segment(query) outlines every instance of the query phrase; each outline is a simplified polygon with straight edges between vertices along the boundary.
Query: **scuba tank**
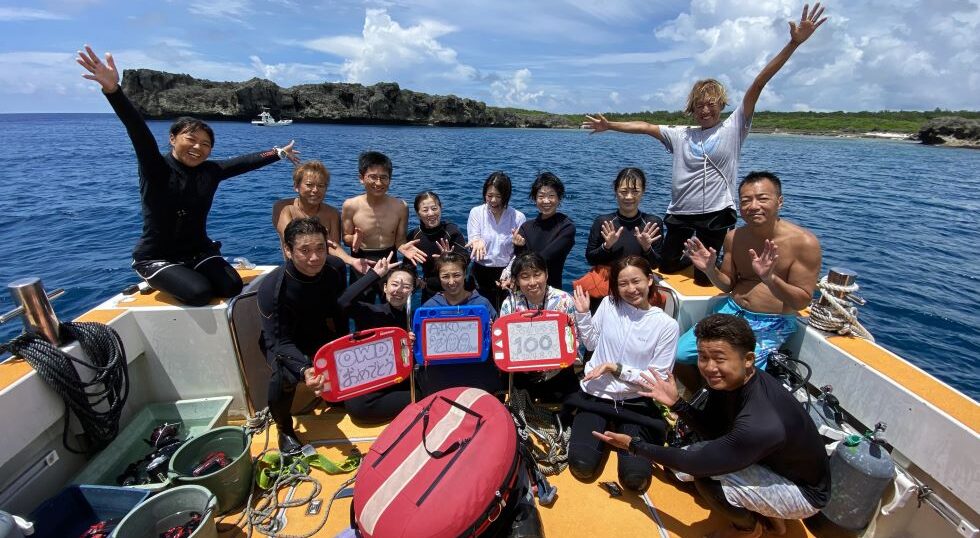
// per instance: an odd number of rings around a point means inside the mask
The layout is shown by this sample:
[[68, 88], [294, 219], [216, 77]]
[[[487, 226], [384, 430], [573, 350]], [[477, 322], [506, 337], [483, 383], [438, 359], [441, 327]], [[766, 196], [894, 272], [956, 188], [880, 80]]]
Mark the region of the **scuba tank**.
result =
[[875, 426], [875, 431], [864, 436], [850, 435], [839, 443], [830, 458], [831, 487], [831, 500], [822, 512], [829, 520], [843, 528], [854, 531], [864, 529], [872, 520], [885, 490], [895, 477], [895, 465], [884, 446], [885, 440], [881, 434], [887, 425], [880, 423]]

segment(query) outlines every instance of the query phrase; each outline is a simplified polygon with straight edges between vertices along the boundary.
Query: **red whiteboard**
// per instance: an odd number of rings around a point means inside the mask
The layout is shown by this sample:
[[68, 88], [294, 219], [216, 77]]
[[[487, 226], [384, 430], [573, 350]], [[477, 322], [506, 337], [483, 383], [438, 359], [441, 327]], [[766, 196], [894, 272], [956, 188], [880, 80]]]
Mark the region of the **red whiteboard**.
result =
[[332, 402], [338, 402], [385, 388], [399, 383], [408, 378], [411, 371], [411, 356], [408, 333], [404, 329], [393, 327], [386, 327], [359, 332], [339, 338], [323, 346], [314, 356], [313, 367], [317, 374], [325, 373], [331, 387], [320, 394], [323, 399]]
[[493, 359], [499, 369], [506, 372], [523, 372], [553, 370], [570, 366], [576, 359], [578, 346], [574, 323], [566, 313], [548, 310], [530, 310], [510, 314], [497, 319], [492, 326], [491, 346]]

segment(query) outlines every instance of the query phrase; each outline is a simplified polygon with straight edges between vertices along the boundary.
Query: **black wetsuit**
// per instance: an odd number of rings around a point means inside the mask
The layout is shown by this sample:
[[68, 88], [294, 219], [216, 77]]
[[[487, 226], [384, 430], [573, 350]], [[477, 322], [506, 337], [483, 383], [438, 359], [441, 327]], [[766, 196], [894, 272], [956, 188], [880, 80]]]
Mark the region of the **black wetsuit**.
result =
[[138, 112], [121, 90], [117, 90], [105, 96], [128, 132], [137, 156], [143, 221], [142, 234], [133, 252], [134, 268], [153, 288], [170, 293], [183, 303], [195, 306], [207, 304], [213, 296], [228, 297], [239, 294], [243, 285], [240, 277], [220, 255], [218, 247], [207, 235], [206, 224], [215, 193], [221, 181], [280, 160], [274, 149], [218, 161], [208, 160], [195, 167], [186, 167], [169, 154], [161, 154], [155, 138]]
[[[633, 233], [636, 228], [643, 229], [647, 223], [654, 223], [661, 227], [662, 234], [662, 220], [657, 216], [642, 212], [632, 217], [624, 217], [617, 212], [596, 216], [591, 228], [586, 249], [586, 259], [590, 265], [609, 265], [626, 256], [633, 255], [644, 257], [654, 270], [658, 267], [660, 260], [660, 251], [662, 239], [655, 242], [649, 250], [644, 251]], [[604, 240], [602, 236], [602, 224], [607, 221], [612, 221], [614, 226], [623, 228], [620, 238], [609, 251], [604, 246]]]
[[[387, 303], [377, 304], [356, 300], [368, 287], [376, 287], [380, 279], [376, 272], [371, 270], [349, 287], [338, 299], [339, 305], [353, 320], [357, 331], [386, 327], [395, 327], [407, 329], [407, 314], [404, 308], [396, 309]], [[344, 402], [349, 415], [355, 420], [372, 423], [389, 421], [410, 403], [410, 381], [406, 380], [400, 384], [378, 391], [349, 399]]]
[[805, 498], [816, 508], [823, 508], [829, 500], [830, 492], [829, 460], [815, 425], [801, 404], [783, 386], [780, 382], [764, 371], [757, 371], [742, 388], [731, 391], [710, 390], [704, 410], [698, 410], [681, 400], [671, 409], [707, 441], [694, 450], [684, 450], [639, 442], [636, 453], [658, 463], [701, 479], [741, 470], [753, 464], [761, 464], [797, 485]]
[[268, 394], [270, 411], [281, 431], [285, 428], [292, 429], [290, 412], [296, 384], [303, 381], [302, 370], [310, 366], [314, 354], [325, 344], [348, 333], [348, 321], [338, 303], [338, 297], [346, 288], [343, 276], [344, 263], [336, 257], [327, 256], [327, 262], [316, 277], [301, 274], [290, 261], [265, 276], [260, 285], [258, 293], [258, 305], [262, 320], [262, 337], [267, 360], [272, 371]]
[[534, 219], [525, 221], [520, 228], [520, 233], [526, 240], [525, 245], [520, 247], [515, 246], [515, 254], [519, 255], [528, 252], [535, 252], [541, 255], [546, 262], [548, 271], [548, 285], [562, 290], [564, 265], [568, 255], [574, 245], [576, 228], [571, 219], [563, 213], [557, 213], [548, 219], [542, 219], [540, 214]]
[[422, 265], [422, 273], [425, 280], [426, 286], [422, 291], [422, 303], [426, 302], [437, 293], [443, 291], [435, 266], [436, 259], [433, 255], [439, 255], [441, 251], [436, 243], [443, 238], [448, 241], [454, 253], [461, 255], [469, 265], [469, 251], [465, 248], [466, 242], [465, 237], [454, 223], [447, 221], [441, 221], [436, 227], [426, 228], [422, 226], [412, 229], [407, 236], [408, 241], [419, 240], [417, 247], [427, 255], [426, 261]]
[[[363, 248], [351, 252], [352, 258], [362, 258], [375, 261], [385, 258], [390, 254], [394, 253], [392, 260], [393, 262], [398, 260], [398, 252], [395, 246], [379, 249], [369, 249]], [[373, 303], [379, 300], [384, 302], [384, 295], [380, 293], [380, 289], [376, 286], [371, 286], [362, 290], [359, 298], [364, 301]], [[351, 286], [365, 275], [351, 267], [348, 273], [348, 282]]]

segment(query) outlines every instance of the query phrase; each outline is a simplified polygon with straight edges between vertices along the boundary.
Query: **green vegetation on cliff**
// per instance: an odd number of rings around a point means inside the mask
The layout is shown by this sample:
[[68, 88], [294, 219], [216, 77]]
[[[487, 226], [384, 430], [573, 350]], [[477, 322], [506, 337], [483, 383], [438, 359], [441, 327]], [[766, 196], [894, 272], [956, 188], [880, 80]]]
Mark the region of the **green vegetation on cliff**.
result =
[[[980, 119], [980, 111], [948, 111], [937, 109], [932, 111], [826, 112], [780, 112], [758, 111], [754, 114], [752, 128], [757, 131], [773, 131], [807, 133], [861, 133], [877, 131], [881, 132], [916, 133], [925, 122], [944, 116], [957, 116], [970, 119]], [[645, 121], [650, 123], [672, 125], [693, 123], [683, 112], [651, 111], [625, 114], [617, 113], [609, 113], [605, 116], [612, 121]], [[565, 115], [568, 120], [580, 123], [585, 115]]]

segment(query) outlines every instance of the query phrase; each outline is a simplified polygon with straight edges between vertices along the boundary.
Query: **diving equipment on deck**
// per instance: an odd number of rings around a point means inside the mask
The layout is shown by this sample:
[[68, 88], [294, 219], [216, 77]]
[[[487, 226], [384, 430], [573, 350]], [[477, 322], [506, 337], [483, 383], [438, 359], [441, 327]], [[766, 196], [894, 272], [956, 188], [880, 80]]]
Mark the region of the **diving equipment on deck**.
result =
[[865, 300], [859, 296], [855, 294], [859, 288], [855, 281], [857, 276], [855, 272], [840, 268], [831, 268], [828, 273], [818, 283], [818, 288], [821, 293], [820, 297], [812, 301], [810, 308], [810, 315], [807, 321], [810, 325], [818, 329], [843, 335], [852, 334], [873, 342], [874, 338], [870, 333], [857, 319], [857, 306], [865, 305]]
[[885, 491], [896, 475], [895, 465], [885, 446], [886, 442], [882, 434], [885, 429], [885, 424], [879, 423], [873, 432], [865, 436], [850, 435], [840, 442], [830, 459], [831, 481], [833, 485], [831, 499], [827, 506], [822, 509], [823, 515], [839, 526], [849, 530], [856, 531], [863, 529], [872, 521]]

